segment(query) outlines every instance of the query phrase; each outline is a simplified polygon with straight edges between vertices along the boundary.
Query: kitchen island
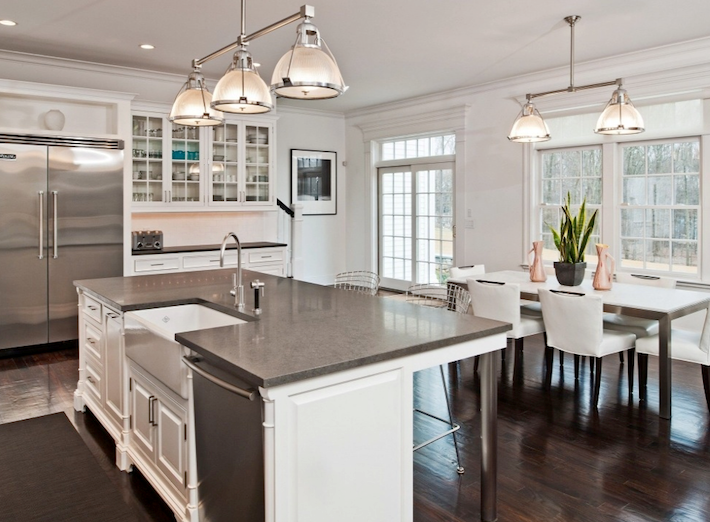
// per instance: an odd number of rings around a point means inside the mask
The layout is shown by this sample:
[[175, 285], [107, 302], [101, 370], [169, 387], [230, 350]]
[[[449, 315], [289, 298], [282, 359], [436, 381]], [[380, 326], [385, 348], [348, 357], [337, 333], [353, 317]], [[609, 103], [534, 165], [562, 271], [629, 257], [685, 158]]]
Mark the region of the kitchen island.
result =
[[[121, 336], [112, 335], [107, 320], [120, 321], [124, 312], [184, 304], [201, 304], [247, 320], [244, 324], [176, 334], [176, 340], [217, 370], [233, 377], [257, 392], [262, 407], [264, 508], [266, 522], [326, 521], [381, 522], [412, 521], [413, 374], [417, 371], [476, 355], [484, 355], [481, 370], [483, 430], [482, 473], [482, 519], [495, 520], [495, 411], [496, 378], [491, 353], [505, 347], [508, 324], [414, 305], [399, 300], [378, 298], [249, 271], [244, 272], [245, 285], [256, 278], [266, 283], [262, 315], [252, 316], [254, 294], [247, 290], [245, 312], [236, 311], [230, 294], [232, 270], [211, 271], [83, 281], [76, 282], [80, 295], [80, 314], [95, 337], [98, 326], [89, 315], [104, 312], [102, 343], [88, 341], [88, 333], [80, 341], [80, 377], [75, 398], [76, 410], [88, 406], [117, 441], [117, 465], [124, 470], [136, 464], [181, 520], [198, 520], [199, 504], [194, 446], [194, 397], [169, 396], [159, 382], [146, 400], [159, 404], [150, 429], [155, 428], [155, 467], [143, 453], [136, 451], [136, 407], [134, 374], [140, 374], [125, 357]], [[184, 449], [174, 450], [175, 444], [160, 444], [160, 430], [178, 433], [180, 429], [165, 430], [165, 420], [180, 419], [180, 415], [158, 415], [170, 406], [186, 411]], [[224, 441], [224, 452], [239, 441]]]

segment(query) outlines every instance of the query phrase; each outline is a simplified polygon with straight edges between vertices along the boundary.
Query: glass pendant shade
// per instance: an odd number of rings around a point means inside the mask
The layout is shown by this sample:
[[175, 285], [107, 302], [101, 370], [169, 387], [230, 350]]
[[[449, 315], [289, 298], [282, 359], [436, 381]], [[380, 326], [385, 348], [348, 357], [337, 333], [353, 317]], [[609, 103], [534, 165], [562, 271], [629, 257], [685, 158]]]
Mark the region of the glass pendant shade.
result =
[[[318, 31], [313, 24], [307, 21], [298, 25], [297, 34], [297, 39], [292, 48], [283, 55], [277, 64], [272, 76], [271, 90], [282, 97], [296, 99], [324, 99], [337, 97], [347, 90], [336, 62], [323, 42], [325, 49], [321, 47], [321, 39]], [[313, 42], [309, 42], [309, 37], [314, 37]]]
[[629, 98], [627, 93], [624, 89], [618, 88], [613, 93], [611, 99], [600, 116], [596, 124], [595, 133], [607, 135], [627, 135], [640, 133], [644, 131], [644, 123], [642, 117]]
[[201, 126], [211, 126], [221, 124], [224, 120], [220, 113], [211, 107], [212, 96], [205, 85], [203, 76], [199, 72], [195, 71], [188, 78], [188, 79], [174, 101], [169, 118], [171, 122], [181, 125], [198, 127]]
[[265, 113], [273, 109], [271, 94], [268, 87], [254, 68], [250, 53], [244, 48], [240, 48], [234, 55], [233, 61], [229, 69], [216, 85], [211, 106], [215, 109], [225, 112], [247, 114]]
[[508, 139], [513, 142], [524, 143], [541, 142], [550, 140], [550, 132], [544, 120], [533, 104], [528, 101], [523, 107], [521, 112], [516, 119], [509, 134]]

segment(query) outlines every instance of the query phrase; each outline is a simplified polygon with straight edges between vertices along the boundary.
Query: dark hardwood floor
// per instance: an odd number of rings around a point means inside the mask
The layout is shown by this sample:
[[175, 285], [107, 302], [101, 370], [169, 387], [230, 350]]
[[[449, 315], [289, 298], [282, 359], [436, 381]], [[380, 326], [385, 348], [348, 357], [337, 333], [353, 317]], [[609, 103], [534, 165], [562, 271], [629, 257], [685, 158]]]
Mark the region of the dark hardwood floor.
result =
[[[572, 357], [568, 356], [561, 370], [555, 358], [551, 389], [545, 391], [542, 337], [527, 339], [522, 363], [515, 372], [513, 350], [508, 347], [506, 360], [501, 366], [499, 385], [499, 469], [498, 492], [500, 521], [710, 521], [710, 438], [709, 421], [699, 366], [677, 362], [673, 364], [673, 419], [667, 422], [658, 418], [657, 364], [653, 357], [649, 365], [649, 401], [639, 404], [637, 390], [633, 398], [628, 397], [626, 371], [616, 356], [605, 357], [598, 411], [591, 408], [591, 383], [588, 364], [584, 366], [578, 383], [574, 382]], [[171, 512], [137, 472], [126, 474], [115, 469], [113, 442], [90, 413], [75, 413], [72, 408], [72, 394], [77, 380], [77, 350], [67, 350], [0, 360], [0, 424], [64, 410], [104, 469], [139, 516], [149, 521], [173, 521]], [[478, 381], [473, 374], [472, 359], [448, 366], [446, 374], [455, 417], [462, 426], [458, 436], [465, 475], [456, 475], [453, 446], [450, 436], [414, 453], [415, 522], [479, 521], [480, 497], [480, 429]], [[443, 417], [446, 409], [438, 368], [418, 373], [415, 384], [415, 404]], [[427, 438], [441, 428], [436, 422], [417, 417], [416, 441]]]

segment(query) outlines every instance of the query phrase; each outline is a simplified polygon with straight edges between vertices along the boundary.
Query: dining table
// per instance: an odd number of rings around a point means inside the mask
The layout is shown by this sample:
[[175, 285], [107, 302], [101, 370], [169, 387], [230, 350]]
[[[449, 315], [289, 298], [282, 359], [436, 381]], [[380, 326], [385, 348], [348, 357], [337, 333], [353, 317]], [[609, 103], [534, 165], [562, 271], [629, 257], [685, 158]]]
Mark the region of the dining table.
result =
[[[672, 337], [671, 322], [676, 319], [710, 307], [710, 293], [681, 289], [663, 288], [645, 285], [613, 283], [610, 290], [594, 290], [591, 279], [585, 279], [580, 285], [571, 287], [560, 285], [554, 276], [548, 276], [546, 282], [532, 282], [527, 271], [504, 270], [482, 274], [472, 278], [477, 280], [517, 284], [520, 288], [522, 300], [539, 301], [538, 295], [539, 289], [546, 289], [597, 295], [602, 298], [604, 312], [655, 320], [659, 321], [659, 416], [664, 419], [671, 419], [671, 392], [672, 378], [671, 371]], [[450, 278], [446, 283], [467, 286], [466, 279]]]

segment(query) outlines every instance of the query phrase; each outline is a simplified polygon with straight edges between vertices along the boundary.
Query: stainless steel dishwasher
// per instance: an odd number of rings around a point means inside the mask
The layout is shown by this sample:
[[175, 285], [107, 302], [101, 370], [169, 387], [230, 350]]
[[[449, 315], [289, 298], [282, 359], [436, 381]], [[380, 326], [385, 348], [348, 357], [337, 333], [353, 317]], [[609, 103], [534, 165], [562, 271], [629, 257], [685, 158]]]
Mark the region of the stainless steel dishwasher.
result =
[[210, 365], [198, 357], [184, 357], [183, 361], [193, 372], [193, 387], [200, 522], [265, 522], [263, 435], [263, 409], [259, 394], [247, 383]]

